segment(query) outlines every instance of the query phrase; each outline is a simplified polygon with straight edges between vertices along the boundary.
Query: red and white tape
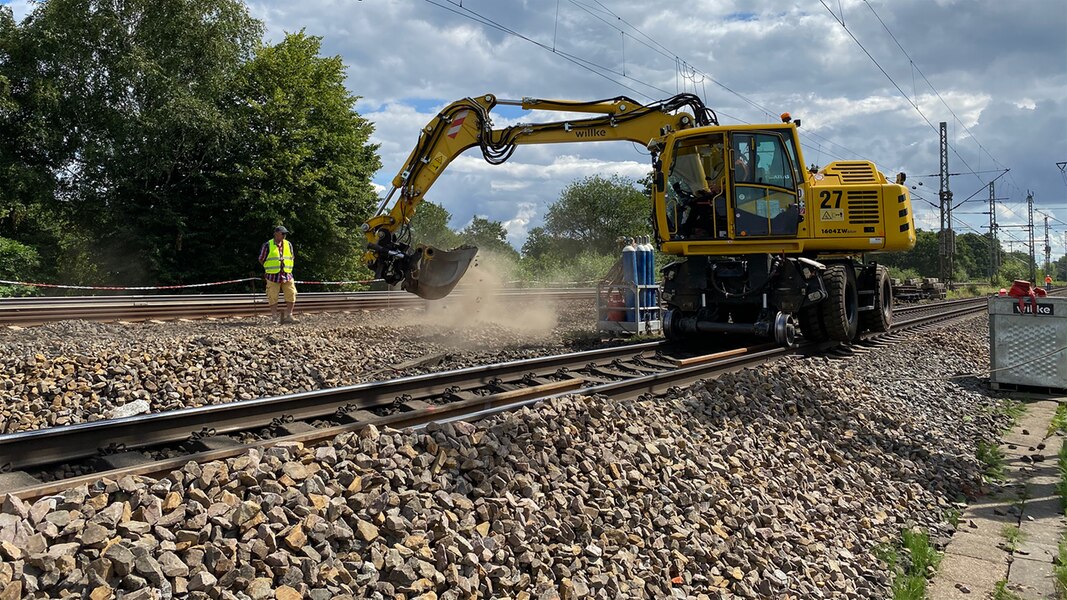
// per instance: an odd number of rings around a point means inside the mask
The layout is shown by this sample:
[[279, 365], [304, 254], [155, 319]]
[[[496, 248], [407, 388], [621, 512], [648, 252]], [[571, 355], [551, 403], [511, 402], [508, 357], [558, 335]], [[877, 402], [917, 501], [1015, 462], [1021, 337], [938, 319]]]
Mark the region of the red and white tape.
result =
[[[12, 285], [59, 289], [92, 290], [125, 291], [143, 291], [183, 289], [207, 287], [261, 280], [261, 277], [248, 277], [239, 279], [201, 283], [158, 286], [94, 286], [30, 282], [6, 280], [0, 280], [0, 285]], [[353, 280], [351, 281], [295, 281], [295, 283], [310, 285], [336, 285], [367, 284], [379, 280]]]

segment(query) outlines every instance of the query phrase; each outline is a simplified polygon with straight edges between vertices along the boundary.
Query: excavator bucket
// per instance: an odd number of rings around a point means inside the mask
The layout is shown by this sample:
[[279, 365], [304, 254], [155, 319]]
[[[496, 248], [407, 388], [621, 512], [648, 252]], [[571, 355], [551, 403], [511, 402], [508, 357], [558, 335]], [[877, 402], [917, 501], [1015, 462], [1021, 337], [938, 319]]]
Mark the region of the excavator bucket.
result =
[[421, 255], [416, 267], [408, 274], [403, 283], [403, 289], [427, 300], [434, 300], [446, 297], [465, 274], [478, 249], [472, 246], [465, 246], [448, 251], [441, 250], [430, 246], [420, 245], [417, 250]]

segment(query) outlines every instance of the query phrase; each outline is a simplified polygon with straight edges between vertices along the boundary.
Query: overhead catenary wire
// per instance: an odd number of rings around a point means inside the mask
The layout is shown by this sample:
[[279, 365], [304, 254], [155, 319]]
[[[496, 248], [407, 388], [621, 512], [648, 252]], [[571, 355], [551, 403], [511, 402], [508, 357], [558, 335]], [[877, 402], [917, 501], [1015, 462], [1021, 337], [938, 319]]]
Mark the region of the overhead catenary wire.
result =
[[[561, 50], [557, 47], [555, 30], [552, 45], [542, 43], [453, 0], [447, 0], [451, 6], [442, 5], [439, 0], [424, 0], [433, 5], [488, 27], [519, 38], [559, 56], [644, 98], [652, 100], [657, 98], [613, 78], [610, 74], [656, 91], [663, 95], [671, 95], [669, 91], [659, 86], [637, 78], [630, 74]], [[671, 51], [664, 45], [615, 13], [601, 2], [596, 1], [598, 8], [576, 0], [567, 0], [569, 2], [657, 54], [676, 62], [676, 75], [678, 75], [677, 64], [683, 64], [697, 74], [741, 100], [772, 119], [778, 118], [776, 114], [770, 109], [690, 64]], [[805, 136], [818, 139], [849, 154], [852, 159], [859, 158], [866, 159], [863, 155], [809, 129]], [[637, 34], [633, 35], [598, 15], [594, 11], [607, 13]], [[743, 124], [752, 124], [751, 122], [718, 109], [720, 115]], [[822, 147], [821, 152], [837, 160], [849, 160]], [[559, 24], [557, 14], [555, 28]], [[676, 85], [676, 92], [682, 89]], [[704, 98], [708, 96], [704, 88]]]
[[[826, 4], [825, 0], [819, 1], [835, 20], [864, 53], [875, 65], [882, 74], [889, 80], [892, 85], [930, 127], [934, 131], [939, 133], [939, 128], [934, 125], [914, 100], [913, 101], [897, 82], [846, 25], [842, 19]], [[968, 172], [980, 180], [984, 181], [976, 172], [951, 142], [949, 146], [966, 168]]]
[[913, 77], [916, 70], [922, 78], [953, 117], [958, 122], [977, 144], [995, 164], [1004, 168], [1002, 164], [980, 143], [975, 135], [959, 117], [936, 89], [923, 72], [915, 63], [913, 59], [886, 24], [878, 13], [868, 0], [862, 0], [892, 39], [897, 46], [908, 59], [913, 69]]

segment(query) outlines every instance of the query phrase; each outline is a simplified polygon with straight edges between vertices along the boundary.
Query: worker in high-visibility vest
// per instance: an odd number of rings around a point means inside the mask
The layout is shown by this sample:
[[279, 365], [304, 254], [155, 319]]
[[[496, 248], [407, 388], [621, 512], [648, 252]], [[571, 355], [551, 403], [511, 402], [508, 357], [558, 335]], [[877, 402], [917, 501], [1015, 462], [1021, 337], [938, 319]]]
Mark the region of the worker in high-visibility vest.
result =
[[[272, 239], [263, 244], [259, 257], [260, 264], [264, 267], [267, 296], [272, 319], [278, 319], [280, 323], [295, 323], [296, 321], [292, 315], [297, 293], [295, 285], [295, 279], [292, 273], [295, 256], [291, 242], [285, 236], [290, 232], [283, 226], [276, 226]], [[284, 295], [285, 303], [285, 308], [279, 319], [278, 310], [278, 298], [280, 294]]]
[[1052, 279], [1050, 274], [1046, 274], [1045, 281], [1045, 285], [1046, 291], [1051, 291], [1052, 283]]

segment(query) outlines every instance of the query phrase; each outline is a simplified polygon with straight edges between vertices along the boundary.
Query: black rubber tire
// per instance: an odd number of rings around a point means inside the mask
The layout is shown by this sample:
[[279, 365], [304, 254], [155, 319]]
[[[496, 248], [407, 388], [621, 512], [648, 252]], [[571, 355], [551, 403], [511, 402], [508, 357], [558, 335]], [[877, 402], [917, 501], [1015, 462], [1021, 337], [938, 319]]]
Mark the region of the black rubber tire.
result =
[[797, 314], [797, 320], [799, 324], [801, 332], [805, 339], [811, 342], [822, 342], [828, 339], [827, 335], [821, 321], [820, 305], [813, 305], [802, 308]]
[[856, 337], [858, 330], [858, 296], [856, 279], [854, 270], [849, 264], [830, 264], [823, 273], [824, 283], [829, 296], [820, 303], [822, 322], [828, 338], [835, 341], [848, 342]]
[[891, 283], [887, 267], [879, 265], [876, 269], [874, 279], [873, 310], [863, 311], [860, 315], [862, 330], [879, 333], [888, 332], [892, 326], [893, 314], [893, 300]]

